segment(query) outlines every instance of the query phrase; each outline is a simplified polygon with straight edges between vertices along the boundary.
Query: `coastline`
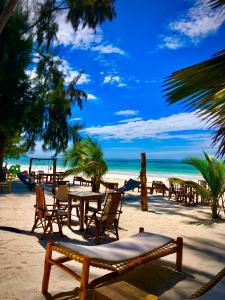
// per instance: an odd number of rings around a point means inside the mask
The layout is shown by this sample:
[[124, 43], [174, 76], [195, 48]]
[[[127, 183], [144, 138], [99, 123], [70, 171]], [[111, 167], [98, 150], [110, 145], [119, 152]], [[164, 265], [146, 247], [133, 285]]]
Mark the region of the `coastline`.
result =
[[[201, 175], [193, 174], [183, 174], [171, 172], [163, 173], [165, 172], [147, 172], [147, 178], [148, 182], [150, 182], [154, 180], [158, 180], [163, 181], [163, 182], [168, 184], [168, 179], [171, 178], [178, 178], [186, 180], [192, 180], [196, 181], [202, 179]], [[131, 178], [134, 179], [138, 180], [138, 178], [140, 174], [138, 171], [126, 170], [109, 170], [106, 175], [102, 176], [104, 180], [118, 181], [119, 183], [123, 185], [124, 180], [127, 180]], [[35, 169], [36, 173], [38, 170], [42, 170], [47, 173], [51, 173], [53, 171], [49, 170], [49, 169], [47, 165], [36, 165], [34, 169]], [[21, 171], [28, 170], [30, 166], [21, 163], [20, 168], [21, 166]], [[66, 168], [62, 166], [57, 166], [57, 171], [59, 172], [63, 172], [67, 169]], [[68, 176], [68, 178], [72, 183], [72, 180], [73, 176]]]

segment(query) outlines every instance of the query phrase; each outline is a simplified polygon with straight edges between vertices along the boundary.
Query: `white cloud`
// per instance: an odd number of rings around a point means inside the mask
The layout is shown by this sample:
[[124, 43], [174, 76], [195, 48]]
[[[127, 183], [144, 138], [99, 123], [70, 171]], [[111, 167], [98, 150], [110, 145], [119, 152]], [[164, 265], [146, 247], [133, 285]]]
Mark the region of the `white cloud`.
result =
[[179, 139], [188, 140], [193, 142], [200, 141], [209, 141], [211, 139], [211, 135], [207, 133], [200, 133], [184, 134], [186, 133], [180, 134], [174, 134], [162, 133], [164, 134], [159, 134], [157, 137], [157, 139]]
[[136, 115], [140, 112], [137, 110], [122, 110], [115, 112], [115, 115], [124, 115], [125, 116]]
[[57, 36], [59, 43], [65, 46], [71, 46], [74, 48], [87, 50], [88, 49], [93, 45], [102, 41], [102, 32], [100, 28], [98, 28], [94, 30], [86, 26], [83, 28], [84, 27], [80, 24], [76, 33], [74, 33], [74, 29], [70, 23], [66, 21], [66, 14], [65, 12], [57, 15], [56, 21], [57, 21], [59, 28], [57, 35]]
[[104, 78], [103, 83], [107, 84], [108, 83], [116, 83], [114, 82], [118, 83], [122, 80], [121, 79], [118, 75], [113, 76], [111, 75], [106, 75]]
[[225, 20], [225, 15], [221, 13], [221, 12], [217, 10], [213, 10], [206, 1], [196, 1], [195, 5], [189, 9], [186, 16], [176, 21], [170, 23], [169, 26], [171, 30], [176, 31], [190, 38], [197, 38], [204, 37], [209, 34], [216, 32]]
[[105, 76], [104, 75], [103, 84], [110, 84], [114, 85], [113, 84], [117, 86], [118, 87], [123, 87], [128, 85], [122, 81], [124, 80], [118, 75], [117, 74], [113, 75], [110, 74]]
[[125, 83], [120, 82], [117, 86], [118, 87], [124, 87], [128, 85]]
[[87, 100], [96, 100], [97, 98], [95, 95], [91, 94], [87, 94], [88, 97]]
[[79, 121], [83, 119], [80, 117], [75, 117], [77, 118], [72, 118], [68, 121]]
[[58, 24], [59, 28], [57, 34], [57, 38], [59, 43], [65, 46], [71, 46], [76, 49], [96, 51], [100, 53], [106, 54], [110, 54], [115, 53], [113, 54], [125, 55], [125, 52], [121, 49], [115, 46], [110, 43], [103, 43], [103, 34], [102, 30], [98, 27], [94, 30], [87, 26], [83, 27], [81, 23], [78, 27], [78, 30], [75, 32], [70, 22], [67, 22], [66, 19], [67, 11], [62, 13], [58, 14], [56, 20]]
[[[100, 139], [113, 139], [128, 140], [148, 138], [157, 138], [161, 134], [165, 133], [192, 130], [206, 130], [207, 126], [204, 122], [200, 120], [196, 114], [192, 113], [179, 113], [165, 117], [155, 120], [153, 119], [136, 121], [136, 122], [131, 121], [124, 124], [118, 124], [109, 126], [105, 126], [91, 127], [85, 129], [84, 132], [91, 135], [99, 136]], [[121, 113], [119, 111], [119, 116]]]
[[184, 46], [184, 42], [179, 38], [172, 36], [167, 36], [163, 37], [162, 43], [159, 46], [159, 48], [166, 48], [174, 50], [180, 48]]
[[218, 31], [218, 30], [225, 21], [225, 14], [221, 13], [221, 9], [212, 9], [207, 1], [203, 0], [195, 0], [194, 5], [187, 10], [185, 14], [181, 16], [176, 20], [171, 22], [168, 27], [171, 32], [171, 35], [163, 37], [163, 41], [159, 47], [164, 48], [175, 49], [186, 46], [190, 42], [195, 44], [200, 42], [203, 38]]
[[[62, 70], [66, 76], [66, 83], [68, 83], [74, 79], [74, 78], [78, 76], [80, 72], [77, 72], [79, 71], [73, 69], [65, 59], [61, 59], [62, 63]], [[79, 79], [77, 83], [78, 85], [83, 84], [89, 83], [90, 81], [90, 76], [88, 74], [84, 73], [82, 73], [80, 78]]]
[[99, 45], [92, 48], [93, 51], [97, 51], [101, 53], [108, 54], [117, 53], [115, 54], [125, 55], [125, 52], [119, 48], [114, 46], [110, 44], [108, 45]]
[[123, 123], [134, 122], [140, 121], [143, 119], [139, 117], [135, 117], [137, 118], [133, 118], [121, 120], [120, 119], [119, 123]]

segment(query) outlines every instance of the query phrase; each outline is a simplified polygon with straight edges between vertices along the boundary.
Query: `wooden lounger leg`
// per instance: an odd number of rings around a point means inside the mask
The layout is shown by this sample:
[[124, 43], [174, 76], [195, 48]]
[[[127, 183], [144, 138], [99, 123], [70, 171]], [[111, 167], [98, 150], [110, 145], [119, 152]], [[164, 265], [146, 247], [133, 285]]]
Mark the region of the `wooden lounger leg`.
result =
[[52, 241], [49, 241], [47, 244], [46, 250], [45, 261], [44, 272], [42, 284], [42, 293], [45, 294], [48, 292], [49, 278], [50, 278], [51, 264], [49, 261], [50, 258], [51, 260], [52, 254]]
[[89, 270], [90, 258], [88, 257], [84, 257], [83, 264], [81, 279], [80, 288], [80, 300], [87, 300], [88, 284], [89, 274]]
[[177, 245], [176, 260], [176, 267], [177, 271], [181, 272], [182, 270], [182, 265], [183, 249], [183, 238], [179, 237], [178, 236], [176, 243], [177, 241]]

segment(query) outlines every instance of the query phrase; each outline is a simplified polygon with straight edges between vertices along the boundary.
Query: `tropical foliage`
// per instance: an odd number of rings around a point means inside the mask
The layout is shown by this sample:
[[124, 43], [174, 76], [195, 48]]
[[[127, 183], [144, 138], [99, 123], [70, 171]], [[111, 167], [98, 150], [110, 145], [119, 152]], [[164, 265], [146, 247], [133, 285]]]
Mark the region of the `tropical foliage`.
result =
[[[198, 115], [209, 122], [211, 128], [215, 128], [215, 133], [213, 137], [213, 145], [218, 144], [219, 146], [218, 155], [225, 156], [225, 79], [225, 50], [222, 50], [214, 55], [211, 59], [173, 73], [165, 79], [165, 90], [168, 103], [171, 104], [178, 102], [182, 103], [187, 109], [195, 110]], [[218, 18], [221, 13], [225, 13], [225, 1], [210, 0], [209, 3], [214, 8], [218, 8]]]
[[64, 176], [75, 175], [79, 173], [83, 173], [87, 177], [91, 178], [92, 184], [92, 192], [98, 192], [100, 188], [100, 184], [102, 177], [106, 173], [108, 169], [106, 161], [104, 158], [103, 152], [100, 145], [97, 141], [93, 140], [89, 137], [86, 137], [86, 139], [82, 140], [74, 145], [74, 146], [65, 153], [65, 164], [69, 163], [73, 167], [65, 172]]
[[202, 198], [207, 200], [210, 204], [212, 212], [212, 218], [216, 220], [219, 216], [219, 202], [225, 193], [225, 163], [221, 160], [217, 160], [214, 156], [210, 156], [206, 153], [204, 153], [206, 159], [195, 158], [195, 157], [187, 159], [184, 162], [191, 165], [197, 169], [201, 174], [204, 179], [207, 183], [207, 188], [193, 181], [181, 181], [186, 185], [194, 188]]
[[[64, 12], [68, 22], [72, 24], [74, 31], [80, 26], [88, 26], [93, 28], [107, 20], [112, 20], [115, 15], [114, 0], [102, 0], [98, 1], [74, 0], [63, 1], [53, 0], [43, 1], [19, 1], [15, 10], [11, 9], [10, 16], [7, 12], [8, 17], [0, 36], [0, 132], [0, 176], [8, 145], [19, 136], [23, 139], [25, 150], [34, 148], [36, 141], [43, 141], [43, 150], [54, 149], [56, 154], [64, 151], [67, 147], [69, 141], [75, 142], [79, 140], [78, 131], [82, 126], [68, 122], [72, 114], [71, 107], [76, 104], [81, 108], [83, 102], [88, 97], [85, 92], [77, 88], [77, 83], [82, 73], [75, 77], [69, 82], [63, 69], [64, 63], [59, 57], [56, 46], [58, 26], [56, 20], [58, 15]], [[7, 10], [9, 0], [0, 0], [0, 16], [2, 17]], [[32, 18], [30, 13], [32, 8]]]

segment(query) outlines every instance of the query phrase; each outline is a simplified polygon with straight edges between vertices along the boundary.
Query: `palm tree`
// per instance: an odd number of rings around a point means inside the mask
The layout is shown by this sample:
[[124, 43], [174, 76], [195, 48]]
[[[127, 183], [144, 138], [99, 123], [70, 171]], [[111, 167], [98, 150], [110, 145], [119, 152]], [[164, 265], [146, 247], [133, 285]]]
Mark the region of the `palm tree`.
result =
[[[217, 53], [210, 59], [192, 66], [175, 72], [165, 79], [165, 89], [167, 101], [170, 105], [177, 102], [184, 104], [186, 108], [196, 111], [198, 115], [204, 119], [208, 120], [211, 128], [215, 128], [215, 133], [213, 137], [213, 145], [219, 144], [218, 154], [222, 156], [225, 155], [225, 79], [225, 50], [222, 50]], [[218, 17], [225, 13], [225, 0], [208, 0], [209, 5], [211, 5], [213, 9], [219, 9]]]
[[209, 201], [211, 207], [212, 213], [212, 218], [215, 219], [219, 218], [219, 204], [220, 198], [224, 195], [225, 191], [225, 166], [223, 161], [215, 159], [215, 157], [211, 156], [204, 152], [205, 159], [195, 158], [195, 157], [187, 159], [183, 162], [191, 165], [197, 169], [201, 174], [204, 179], [207, 183], [208, 187], [206, 188], [193, 181], [181, 181], [186, 185], [194, 188], [198, 193], [201, 197]]
[[100, 184], [102, 177], [108, 170], [107, 164], [104, 158], [103, 152], [100, 145], [97, 141], [93, 140], [89, 137], [86, 137], [86, 139], [82, 140], [77, 143], [70, 149], [66, 152], [64, 157], [66, 165], [69, 161], [72, 167], [65, 172], [64, 176], [75, 175], [79, 173], [83, 173], [86, 177], [91, 177], [92, 185], [92, 192], [99, 192]]

